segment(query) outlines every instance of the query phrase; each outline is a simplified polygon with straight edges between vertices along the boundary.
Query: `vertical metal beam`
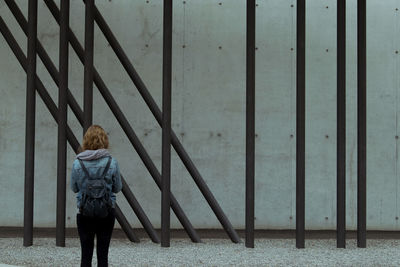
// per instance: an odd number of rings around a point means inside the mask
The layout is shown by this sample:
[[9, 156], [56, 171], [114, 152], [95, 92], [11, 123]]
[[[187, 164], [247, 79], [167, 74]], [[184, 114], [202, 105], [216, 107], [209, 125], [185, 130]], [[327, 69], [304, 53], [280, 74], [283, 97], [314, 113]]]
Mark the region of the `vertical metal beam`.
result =
[[358, 126], [357, 128], [358, 144], [358, 183], [357, 206], [357, 243], [358, 247], [365, 248], [366, 246], [366, 151], [367, 147], [366, 140], [366, 0], [358, 0], [357, 5], [357, 33], [358, 37], [357, 42], [358, 49], [357, 50], [357, 57], [358, 63], [357, 67], [358, 71], [357, 75], [358, 85], [358, 93], [357, 102], [358, 112], [357, 116], [358, 118], [357, 122]]
[[255, 173], [255, 51], [256, 29], [255, 31], [256, 23], [256, 0], [247, 0], [247, 9], [246, 46], [247, 53], [246, 60], [246, 218], [245, 223], [246, 231], [246, 236], [245, 247], [254, 248], [254, 225], [255, 179], [254, 177]]
[[61, 0], [60, 7], [60, 41], [59, 48], [60, 46], [59, 55], [59, 91], [58, 100], [59, 104], [58, 111], [58, 135], [57, 178], [57, 205], [56, 228], [56, 246], [65, 247], [65, 230], [66, 208], [66, 149], [67, 143], [66, 139], [67, 117], [67, 102], [68, 80], [68, 46], [69, 10], [69, 0]]
[[24, 246], [31, 246], [33, 243], [33, 213], [34, 191], [34, 167], [35, 123], [35, 105], [36, 99], [35, 90], [36, 68], [36, 48], [37, 26], [37, 0], [29, 0], [28, 7], [28, 45], [27, 58], [28, 62], [27, 75], [26, 108], [25, 157], [25, 180], [24, 203], [24, 240], [23, 242]]
[[84, 123], [83, 132], [84, 134], [93, 122], [93, 71], [94, 37], [94, 0], [85, 0], [85, 43], [84, 66], [84, 109], [83, 107], [84, 115]]
[[170, 179], [171, 157], [171, 93], [172, 71], [172, 22], [173, 12], [172, 8], [173, 2], [172, 0], [164, 0], [163, 29], [163, 92], [162, 96], [163, 100], [162, 133], [162, 188], [161, 231], [161, 247], [170, 247], [170, 191]]
[[338, 0], [337, 3], [337, 248], [345, 248], [346, 215], [345, 207], [346, 193], [346, 0]]
[[297, 28], [296, 32], [297, 38], [297, 52], [296, 56], [297, 60], [296, 75], [296, 248], [304, 248], [305, 244], [304, 238], [305, 222], [305, 51], [305, 42], [306, 34], [305, 36], [306, 0], [297, 0]]

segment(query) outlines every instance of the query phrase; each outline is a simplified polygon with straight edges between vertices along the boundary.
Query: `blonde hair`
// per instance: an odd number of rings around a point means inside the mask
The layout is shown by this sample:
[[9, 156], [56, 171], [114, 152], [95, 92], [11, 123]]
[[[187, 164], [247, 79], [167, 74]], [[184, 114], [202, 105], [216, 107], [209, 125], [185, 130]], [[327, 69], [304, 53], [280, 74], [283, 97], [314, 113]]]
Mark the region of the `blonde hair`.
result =
[[109, 145], [108, 137], [107, 134], [101, 126], [97, 125], [93, 125], [88, 128], [83, 138], [82, 149], [83, 150], [92, 150], [103, 149], [107, 149]]

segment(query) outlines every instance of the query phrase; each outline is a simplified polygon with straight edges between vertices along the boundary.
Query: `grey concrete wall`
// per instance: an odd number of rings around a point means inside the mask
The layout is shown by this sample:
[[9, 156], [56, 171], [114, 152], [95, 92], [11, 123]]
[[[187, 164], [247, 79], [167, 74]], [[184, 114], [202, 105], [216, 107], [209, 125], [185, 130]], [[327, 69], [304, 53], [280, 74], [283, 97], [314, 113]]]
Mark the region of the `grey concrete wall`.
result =
[[[187, 0], [174, 3], [173, 70], [173, 128], [234, 227], [244, 229], [245, 173], [245, 0]], [[256, 229], [293, 229], [295, 225], [295, 121], [296, 0], [259, 0], [257, 9], [256, 170]], [[367, 35], [368, 69], [368, 91], [367, 220], [368, 229], [400, 230], [398, 218], [400, 212], [398, 162], [398, 125], [400, 81], [399, 77], [400, 21], [399, 14], [400, 2], [395, 0], [370, 0], [368, 4]], [[311, 0], [307, 2], [306, 157], [306, 229], [335, 229], [336, 211], [336, 0], [319, 1]], [[22, 226], [23, 215], [25, 100], [26, 76], [4, 39], [0, 36], [0, 226]], [[162, 60], [162, 0], [116, 1], [96, 0], [98, 7], [113, 30], [156, 101], [161, 108]], [[156, 165], [161, 171], [161, 130], [101, 33], [96, 26], [95, 31], [95, 65]], [[103, 125], [110, 135], [112, 154], [119, 160], [121, 169], [134, 193], [155, 226], [160, 227], [160, 192], [100, 95], [95, 88], [94, 122]], [[37, 101], [34, 224], [41, 227], [54, 227], [56, 205], [56, 160], [57, 126], [39, 97]], [[356, 227], [357, 150], [356, 145], [356, 0], [349, 0], [347, 14], [347, 225], [350, 230]], [[220, 228], [219, 223], [174, 151], [172, 157], [172, 191], [196, 228]], [[58, 27], [43, 2], [39, 0], [39, 39], [58, 66]], [[70, 51], [70, 88], [81, 105], [83, 96], [83, 68], [73, 51]], [[80, 0], [71, 2], [71, 27], [83, 43], [84, 7]], [[0, 1], [0, 14], [6, 21], [22, 47], [26, 52], [26, 39], [5, 4]], [[75, 227], [75, 201], [73, 192], [67, 191], [67, 227]], [[39, 75], [57, 104], [57, 88], [38, 60]], [[121, 193], [117, 200], [134, 228], [140, 225]], [[82, 131], [72, 113], [69, 113], [69, 124], [77, 136], [81, 137]], [[68, 176], [74, 156], [70, 149], [68, 155]], [[27, 13], [27, 1], [19, 0], [18, 5]], [[171, 226], [175, 228], [181, 227], [173, 214]]]

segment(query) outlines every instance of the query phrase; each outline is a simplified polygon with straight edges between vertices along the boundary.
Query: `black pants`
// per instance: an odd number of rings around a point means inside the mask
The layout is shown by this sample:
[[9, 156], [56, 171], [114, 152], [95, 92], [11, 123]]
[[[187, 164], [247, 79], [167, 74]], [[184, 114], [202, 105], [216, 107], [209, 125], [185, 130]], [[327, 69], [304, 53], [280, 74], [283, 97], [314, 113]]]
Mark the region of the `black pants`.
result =
[[94, 239], [96, 235], [97, 241], [97, 245], [96, 250], [97, 254], [98, 266], [108, 266], [108, 252], [113, 229], [115, 221], [115, 212], [113, 209], [106, 218], [93, 218], [84, 216], [81, 214], [77, 214], [77, 223], [81, 246], [81, 266], [91, 266], [94, 247]]

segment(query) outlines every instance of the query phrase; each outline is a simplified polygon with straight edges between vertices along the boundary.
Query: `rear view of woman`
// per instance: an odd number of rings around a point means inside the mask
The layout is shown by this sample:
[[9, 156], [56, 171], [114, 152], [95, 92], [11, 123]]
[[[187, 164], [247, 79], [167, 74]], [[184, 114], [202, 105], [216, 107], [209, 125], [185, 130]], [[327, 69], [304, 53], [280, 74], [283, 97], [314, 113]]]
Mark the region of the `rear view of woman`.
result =
[[115, 193], [118, 193], [122, 188], [121, 178], [117, 161], [107, 151], [109, 144], [108, 138], [106, 133], [99, 125], [92, 125], [87, 131], [84, 136], [82, 146], [83, 152], [77, 155], [76, 159], [73, 164], [71, 176], [71, 189], [76, 193], [78, 210], [77, 219], [77, 224], [81, 246], [81, 266], [91, 266], [94, 247], [94, 241], [95, 235], [97, 240], [96, 252], [97, 254], [98, 266], [108, 266], [108, 252], [113, 229], [115, 221], [115, 206], [116, 198]]

